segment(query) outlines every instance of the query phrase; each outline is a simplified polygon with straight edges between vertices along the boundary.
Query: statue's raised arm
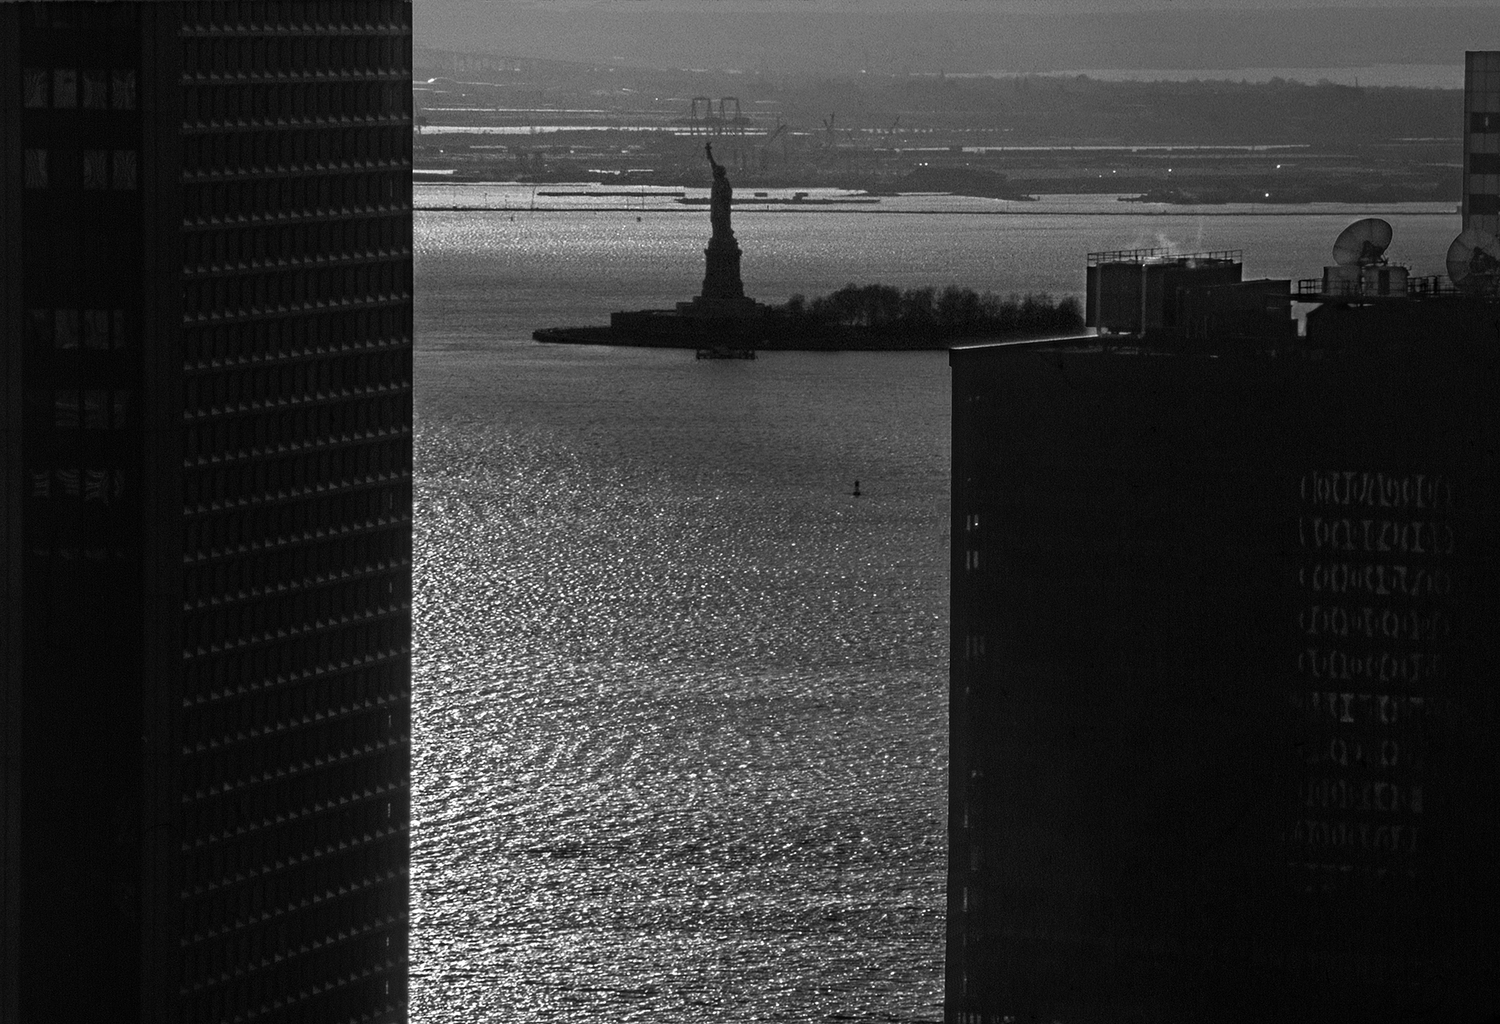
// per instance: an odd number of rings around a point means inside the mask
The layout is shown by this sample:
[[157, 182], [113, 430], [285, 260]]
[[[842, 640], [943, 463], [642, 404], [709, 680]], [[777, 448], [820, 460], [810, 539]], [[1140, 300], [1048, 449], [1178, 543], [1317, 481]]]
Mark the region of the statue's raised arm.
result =
[[723, 167], [714, 160], [711, 143], [705, 143], [705, 152], [708, 160], [716, 175], [723, 171]]

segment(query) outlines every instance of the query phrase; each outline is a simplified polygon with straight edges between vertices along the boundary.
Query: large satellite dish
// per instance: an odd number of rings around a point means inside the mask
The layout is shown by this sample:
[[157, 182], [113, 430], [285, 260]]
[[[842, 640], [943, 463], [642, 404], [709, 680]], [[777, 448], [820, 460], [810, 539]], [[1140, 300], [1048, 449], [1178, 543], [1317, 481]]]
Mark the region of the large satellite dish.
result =
[[1334, 261], [1341, 266], [1371, 266], [1384, 262], [1384, 254], [1393, 237], [1393, 229], [1387, 221], [1379, 218], [1366, 218], [1355, 222], [1344, 229], [1336, 240], [1333, 249]]
[[1500, 241], [1494, 234], [1473, 228], [1464, 230], [1450, 245], [1447, 255], [1447, 267], [1449, 276], [1455, 286], [1466, 291], [1493, 291], [1500, 282]]

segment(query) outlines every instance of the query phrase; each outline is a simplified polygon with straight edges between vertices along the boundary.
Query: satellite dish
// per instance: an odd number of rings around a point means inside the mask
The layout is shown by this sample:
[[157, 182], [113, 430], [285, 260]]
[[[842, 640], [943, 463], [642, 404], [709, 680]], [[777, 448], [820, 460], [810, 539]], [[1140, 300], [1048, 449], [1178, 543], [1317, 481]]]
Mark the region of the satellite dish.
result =
[[1494, 234], [1473, 228], [1464, 230], [1450, 245], [1447, 255], [1448, 274], [1454, 285], [1466, 291], [1492, 290], [1500, 280], [1500, 241]]
[[1389, 222], [1379, 218], [1366, 218], [1355, 222], [1344, 229], [1336, 240], [1333, 249], [1334, 261], [1341, 266], [1371, 266], [1384, 262], [1384, 253], [1390, 244], [1393, 236], [1393, 230]]

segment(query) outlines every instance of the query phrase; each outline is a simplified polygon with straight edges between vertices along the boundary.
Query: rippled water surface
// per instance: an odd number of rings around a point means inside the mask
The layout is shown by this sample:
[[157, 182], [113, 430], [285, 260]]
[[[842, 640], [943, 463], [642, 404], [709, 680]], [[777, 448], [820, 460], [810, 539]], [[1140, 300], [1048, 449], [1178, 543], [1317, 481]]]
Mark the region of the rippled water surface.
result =
[[[696, 362], [689, 352], [536, 345], [527, 339], [536, 326], [601, 322], [611, 309], [667, 305], [698, 290], [706, 216], [697, 214], [557, 211], [418, 214], [415, 740], [412, 905], [412, 1020], [422, 1022], [933, 1020], [940, 1017], [946, 766], [948, 371], [945, 355], [770, 353], [753, 362]], [[737, 217], [749, 292], [766, 299], [826, 291], [849, 280], [1079, 293], [1086, 250], [1155, 243], [1157, 234], [1209, 248], [1245, 248], [1249, 275], [1312, 276], [1348, 211], [1311, 217], [1114, 217], [1095, 222], [1063, 211], [1016, 218], [785, 213]], [[1446, 246], [1451, 219], [1417, 214], [1398, 224], [1398, 244]]]
[[[446, 354], [425, 367], [419, 502], [418, 809], [413, 848], [418, 1019], [807, 1020], [841, 1008], [901, 1017], [933, 1015], [939, 950], [943, 811], [946, 504], [944, 357], [926, 354], [898, 359], [780, 356], [749, 363], [696, 363], [690, 354], [506, 347]], [[845, 495], [858, 475], [865, 497]]]

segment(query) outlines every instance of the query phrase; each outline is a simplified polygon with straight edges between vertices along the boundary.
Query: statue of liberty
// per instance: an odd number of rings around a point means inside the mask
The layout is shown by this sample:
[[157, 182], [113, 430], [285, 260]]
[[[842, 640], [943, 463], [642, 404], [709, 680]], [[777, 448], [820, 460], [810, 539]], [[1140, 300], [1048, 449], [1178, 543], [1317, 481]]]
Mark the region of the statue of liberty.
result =
[[740, 270], [741, 252], [731, 227], [732, 187], [726, 173], [726, 168], [715, 160], [710, 142], [704, 148], [713, 173], [710, 195], [710, 217], [712, 232], [705, 251], [705, 274], [701, 294], [690, 303], [679, 304], [679, 308], [690, 315], [741, 318], [755, 314], [756, 304], [745, 296]]
[[712, 240], [732, 241], [734, 237], [731, 225], [732, 186], [728, 180], [725, 167], [717, 162], [713, 157], [711, 143], [705, 143], [705, 152], [713, 170], [713, 181], [711, 187], [710, 211], [712, 231]]

